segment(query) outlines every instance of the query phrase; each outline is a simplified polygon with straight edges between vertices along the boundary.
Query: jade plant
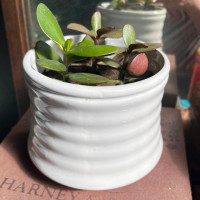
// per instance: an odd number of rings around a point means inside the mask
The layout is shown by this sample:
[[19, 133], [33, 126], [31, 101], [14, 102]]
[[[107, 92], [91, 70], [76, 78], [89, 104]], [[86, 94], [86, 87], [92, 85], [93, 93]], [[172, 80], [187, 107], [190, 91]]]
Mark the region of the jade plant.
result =
[[161, 3], [156, 3], [157, 0], [112, 0], [111, 5], [113, 8], [118, 9], [150, 9], [154, 8], [152, 9], [158, 8], [163, 6], [163, 4]]
[[[46, 75], [70, 83], [86, 85], [119, 85], [141, 80], [149, 76], [148, 63], [146, 52], [154, 50], [162, 46], [161, 44], [151, 44], [137, 43], [134, 28], [128, 24], [121, 29], [115, 31], [115, 27], [101, 27], [101, 16], [100, 12], [95, 12], [91, 19], [91, 23], [92, 29], [90, 30], [81, 24], [71, 23], [66, 28], [77, 31], [85, 34], [84, 39], [75, 45], [71, 37], [67, 37], [65, 38], [59, 25], [56, 19], [50, 10], [44, 4], [40, 3], [37, 8], [37, 16], [38, 22], [42, 30], [59, 48], [62, 54], [61, 58], [56, 50], [46, 43], [42, 41], [38, 41], [35, 48], [36, 54], [36, 64], [46, 69], [44, 73]], [[119, 47], [109, 45], [105, 45], [106, 38], [119, 38], [123, 37], [126, 48], [123, 49]]]

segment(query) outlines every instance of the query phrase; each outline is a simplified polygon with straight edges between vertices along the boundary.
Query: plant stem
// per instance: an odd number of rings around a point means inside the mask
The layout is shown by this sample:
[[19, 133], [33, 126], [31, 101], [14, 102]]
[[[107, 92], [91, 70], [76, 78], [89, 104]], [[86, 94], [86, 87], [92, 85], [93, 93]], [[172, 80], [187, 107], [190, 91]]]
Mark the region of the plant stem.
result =
[[99, 45], [100, 43], [99, 39], [98, 38], [94, 38], [94, 41], [95, 45]]
[[68, 59], [67, 55], [63, 53], [63, 63], [66, 67], [66, 71], [62, 73], [61, 72], [63, 79], [63, 81], [67, 82], [65, 81], [67, 80], [66, 77], [68, 73], [68, 68], [69, 62], [68, 64]]
[[68, 69], [69, 64], [67, 55], [65, 54], [63, 54], [63, 63], [67, 68]]
[[65, 82], [67, 82], [67, 78], [68, 72], [61, 72], [63, 73], [59, 73], [62, 75], [64, 83]]

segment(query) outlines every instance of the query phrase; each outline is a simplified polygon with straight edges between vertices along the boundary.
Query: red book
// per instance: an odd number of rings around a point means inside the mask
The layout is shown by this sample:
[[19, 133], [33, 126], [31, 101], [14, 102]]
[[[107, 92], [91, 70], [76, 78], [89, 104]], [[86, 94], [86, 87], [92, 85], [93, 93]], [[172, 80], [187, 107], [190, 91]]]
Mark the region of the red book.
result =
[[118, 189], [103, 191], [92, 191], [78, 190], [66, 187], [52, 181], [40, 173], [34, 166], [30, 160], [27, 151], [27, 141], [29, 122], [29, 114], [28, 112], [12, 130], [0, 146], [0, 200], [192, 200], [190, 184], [185, 150], [182, 123], [179, 111], [172, 108], [162, 108], [162, 131], [164, 142], [164, 147], [162, 156], [158, 164], [147, 176], [133, 184]]
[[195, 113], [199, 120], [200, 118], [200, 46], [197, 50], [197, 51], [195, 59], [195, 63], [194, 64], [192, 76], [190, 86], [188, 97], [193, 107], [193, 109], [195, 112]]

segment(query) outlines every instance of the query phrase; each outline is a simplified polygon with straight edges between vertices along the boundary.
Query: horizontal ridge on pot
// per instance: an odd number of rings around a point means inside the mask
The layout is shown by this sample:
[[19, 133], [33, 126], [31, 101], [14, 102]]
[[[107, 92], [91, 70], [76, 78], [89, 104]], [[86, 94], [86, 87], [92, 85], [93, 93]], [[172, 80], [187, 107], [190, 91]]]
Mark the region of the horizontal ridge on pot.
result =
[[[152, 142], [148, 146], [148, 148], [144, 148], [146, 144], [141, 145], [139, 149], [139, 145], [137, 150], [130, 152], [124, 156], [120, 156], [115, 158], [110, 157], [110, 159], [105, 159], [101, 158], [97, 159], [87, 159], [89, 158], [83, 156], [82, 158], [75, 158], [73, 155], [69, 156], [58, 153], [60, 154], [58, 154], [54, 151], [46, 146], [40, 141], [38, 141], [37, 137], [34, 137], [32, 141], [32, 147], [35, 154], [39, 157], [44, 157], [46, 158], [44, 162], [53, 164], [55, 167], [59, 161], [59, 164], [58, 169], [59, 171], [59, 168], [66, 169], [67, 173], [71, 172], [76, 174], [81, 177], [82, 175], [81, 174], [89, 173], [91, 175], [90, 176], [95, 173], [99, 175], [103, 175], [108, 173], [115, 174], [119, 173], [120, 174], [118, 175], [123, 174], [123, 170], [130, 170], [133, 166], [138, 164], [138, 161], [143, 162], [142, 160], [150, 156], [154, 152], [158, 145], [160, 138], [160, 137], [157, 133], [155, 138], [154, 136], [149, 142]], [[89, 151], [89, 147], [87, 152], [87, 154], [85, 150], [84, 152], [86, 156]], [[46, 148], [45, 152], [43, 152], [44, 147]], [[101, 150], [100, 147], [97, 151]], [[158, 131], [158, 129], [156, 133], [160, 132]], [[104, 153], [103, 151], [102, 154]]]
[[[38, 128], [38, 132], [47, 132], [43, 134], [52, 136], [52, 138], [56, 138], [62, 140], [66, 140], [71, 141], [75, 143], [82, 143], [82, 141], [81, 136], [86, 138], [85, 139], [86, 141], [89, 137], [91, 142], [98, 145], [100, 142], [104, 142], [104, 144], [111, 144], [115, 142], [119, 142], [130, 139], [130, 138], [139, 136], [141, 131], [142, 132], [148, 130], [159, 120], [159, 116], [160, 110], [158, 106], [155, 110], [152, 110], [151, 119], [150, 121], [148, 115], [144, 116], [142, 125], [139, 126], [137, 121], [127, 123], [123, 126], [121, 124], [113, 126], [114, 125], [102, 126], [99, 125], [95, 126], [88, 126], [90, 127], [85, 126], [86, 130], [90, 128], [90, 132], [84, 130], [83, 126], [74, 126], [72, 129], [71, 127], [64, 124], [65, 123], [60, 123], [60, 128], [57, 128], [54, 124], [54, 120], [49, 121], [51, 120], [45, 118], [41, 118], [42, 114], [41, 113], [36, 111], [37, 112], [31, 111], [35, 114], [34, 118], [36, 125], [34, 128]], [[124, 126], [127, 126], [125, 128], [131, 127], [131, 129], [128, 129], [124, 130]], [[75, 134], [69, 134], [73, 131], [77, 133]], [[48, 120], [48, 123], [44, 122]], [[123, 131], [123, 134], [120, 133]], [[92, 133], [95, 132], [95, 134]]]
[[[73, 171], [67, 169], [57, 165], [57, 163], [53, 163], [48, 160], [48, 161], [39, 154], [35, 154], [35, 151], [32, 149], [30, 152], [31, 157], [36, 166], [47, 176], [56, 181], [62, 184], [78, 188], [94, 190], [99, 190], [110, 189], [123, 186], [131, 183], [140, 179], [148, 173], [149, 173], [149, 169], [153, 169], [157, 163], [161, 155], [162, 149], [162, 139], [158, 133], [158, 142], [154, 144], [154, 148], [149, 148], [145, 149], [147, 153], [146, 156], [142, 157], [141, 159], [137, 157], [138, 159], [138, 163], [134, 165], [128, 166], [125, 169], [123, 165], [121, 167], [121, 171], [111, 169], [104, 173], [96, 173], [91, 170], [92, 166], [91, 164], [86, 163], [86, 168], [90, 170], [89, 177], [87, 172], [84, 173], [82, 170], [80, 174], [78, 171], [79, 168], [84, 168], [84, 162], [79, 163], [79, 165], [74, 168], [72, 165]], [[57, 159], [58, 163], [60, 159]], [[39, 149], [37, 148], [36, 152]]]
[[[101, 137], [94, 132], [89, 134], [89, 133], [83, 131], [82, 137], [79, 138], [79, 140], [74, 140], [73, 136], [69, 136], [64, 139], [59, 136], [65, 132], [55, 132], [48, 131], [42, 127], [35, 123], [34, 128], [34, 132], [36, 136], [40, 143], [50, 147], [56, 152], [64, 155], [69, 153], [69, 152], [73, 151], [73, 156], [81, 158], [82, 152], [86, 149], [94, 149], [98, 150], [94, 156], [92, 152], [88, 156], [89, 159], [94, 157], [97, 159], [101, 157], [101, 155], [104, 151], [108, 153], [104, 157], [112, 159], [115, 155], [114, 153], [118, 154], [117, 151], [120, 154], [128, 153], [128, 148], [132, 148], [132, 151], [136, 151], [140, 145], [152, 139], [151, 131], [156, 132], [155, 130], [160, 126], [160, 121], [157, 120], [156, 123], [146, 126], [146, 128], [139, 128], [139, 130], [133, 130], [132, 135], [130, 134], [130, 130], [126, 131], [126, 129], [121, 135], [117, 132], [117, 137], [122, 139], [117, 139], [111, 140], [114, 135], [108, 137], [110, 141], [105, 141], [104, 137]], [[137, 140], [139, 142], [133, 147], [130, 146], [125, 149], [120, 150], [116, 147], [123, 147], [123, 145], [128, 144], [135, 141], [133, 140]], [[77, 129], [73, 134], [79, 133], [80, 136], [81, 129]], [[145, 135], [140, 135], [141, 131], [144, 132], [149, 132]], [[115, 147], [117, 150], [112, 151]], [[155, 120], [151, 121], [155, 123]], [[123, 138], [123, 135], [127, 137]], [[106, 133], [109, 134], [109, 131]], [[88, 148], [84, 147], [88, 146]], [[59, 144], [59, 146], [56, 145]], [[106, 149], [103, 148], [106, 147]]]

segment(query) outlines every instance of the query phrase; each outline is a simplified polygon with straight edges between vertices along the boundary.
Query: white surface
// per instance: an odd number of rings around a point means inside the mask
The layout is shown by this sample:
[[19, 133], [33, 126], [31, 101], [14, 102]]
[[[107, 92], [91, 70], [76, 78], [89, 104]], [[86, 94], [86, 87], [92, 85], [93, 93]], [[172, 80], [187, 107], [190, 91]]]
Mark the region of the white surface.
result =
[[102, 26], [106, 27], [107, 26], [114, 26], [118, 29], [122, 28], [126, 24], [130, 24], [134, 27], [136, 34], [136, 38], [145, 42], [154, 43], [162, 43], [162, 32], [164, 24], [164, 21], [166, 17], [166, 10], [165, 8], [158, 10], [143, 10], [145, 11], [137, 10], [124, 10], [108, 9], [109, 4], [111, 3], [101, 3], [101, 4], [97, 6], [97, 10], [101, 12], [102, 16]]
[[38, 72], [35, 63], [35, 54], [34, 50], [30, 50], [25, 56], [23, 62], [25, 78], [28, 88], [29, 94], [31, 101], [32, 120], [30, 131], [28, 146], [28, 151], [33, 162], [42, 173], [61, 184], [75, 188], [93, 190], [101, 190], [117, 188], [134, 182], [140, 179], [150, 172], [158, 162], [162, 152], [162, 138], [160, 128], [160, 120], [161, 100], [163, 95], [164, 87], [168, 79], [169, 70], [170, 66], [167, 57], [161, 52], [165, 60], [164, 68], [155, 75], [142, 81], [126, 85], [112, 86], [87, 86], [65, 83], [45, 76]]

